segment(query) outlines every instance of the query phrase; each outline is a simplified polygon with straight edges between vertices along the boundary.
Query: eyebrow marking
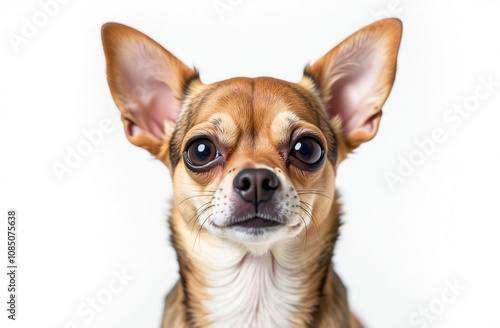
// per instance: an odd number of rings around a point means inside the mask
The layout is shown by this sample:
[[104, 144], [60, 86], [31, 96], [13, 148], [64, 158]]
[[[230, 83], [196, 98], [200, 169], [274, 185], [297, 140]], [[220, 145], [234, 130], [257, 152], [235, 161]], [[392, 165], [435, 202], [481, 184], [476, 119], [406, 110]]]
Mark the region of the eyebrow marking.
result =
[[289, 139], [290, 135], [299, 119], [293, 112], [289, 111], [282, 111], [275, 116], [271, 125], [271, 131], [273, 140], [278, 144], [282, 144], [286, 143]]
[[233, 146], [237, 141], [239, 136], [238, 129], [236, 124], [232, 118], [228, 113], [217, 113], [210, 117], [208, 121], [213, 127], [221, 143], [227, 146]]

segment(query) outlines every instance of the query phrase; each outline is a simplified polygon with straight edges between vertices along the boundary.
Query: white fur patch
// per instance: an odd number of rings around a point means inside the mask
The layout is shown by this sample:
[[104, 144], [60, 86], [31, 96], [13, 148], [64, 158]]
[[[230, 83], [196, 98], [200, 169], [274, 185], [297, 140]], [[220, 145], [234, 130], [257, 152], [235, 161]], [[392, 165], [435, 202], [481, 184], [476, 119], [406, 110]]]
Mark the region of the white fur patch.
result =
[[281, 328], [292, 327], [291, 318], [299, 298], [296, 293], [299, 286], [297, 277], [277, 263], [270, 251], [269, 252], [261, 256], [256, 256], [249, 254], [245, 255], [242, 260], [229, 267], [219, 270], [214, 270], [207, 275], [210, 287], [206, 291], [212, 300], [203, 303], [208, 313], [208, 319], [213, 322], [212, 328]]

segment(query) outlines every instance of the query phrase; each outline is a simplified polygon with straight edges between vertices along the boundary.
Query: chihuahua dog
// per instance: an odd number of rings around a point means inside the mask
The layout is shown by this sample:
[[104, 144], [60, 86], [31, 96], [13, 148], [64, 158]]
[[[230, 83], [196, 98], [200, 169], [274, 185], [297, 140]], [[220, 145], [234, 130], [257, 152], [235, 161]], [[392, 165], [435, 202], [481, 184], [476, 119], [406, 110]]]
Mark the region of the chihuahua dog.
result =
[[332, 267], [332, 254], [339, 232], [339, 206], [334, 183], [338, 166], [356, 147], [374, 137], [378, 129], [384, 104], [393, 85], [402, 26], [398, 19], [384, 19], [363, 28], [342, 42], [313, 64], [306, 67], [302, 79], [294, 83], [268, 77], [252, 78], [235, 78], [211, 84], [202, 83], [196, 70], [191, 69], [149, 37], [129, 27], [114, 23], [105, 24], [101, 30], [107, 67], [107, 77], [113, 98], [121, 112], [126, 136], [132, 144], [144, 148], [168, 167], [174, 187], [170, 223], [172, 243], [177, 253], [180, 279], [166, 298], [162, 327], [187, 328], [235, 328], [300, 327], [329, 328], [362, 327], [349, 309], [345, 288]]

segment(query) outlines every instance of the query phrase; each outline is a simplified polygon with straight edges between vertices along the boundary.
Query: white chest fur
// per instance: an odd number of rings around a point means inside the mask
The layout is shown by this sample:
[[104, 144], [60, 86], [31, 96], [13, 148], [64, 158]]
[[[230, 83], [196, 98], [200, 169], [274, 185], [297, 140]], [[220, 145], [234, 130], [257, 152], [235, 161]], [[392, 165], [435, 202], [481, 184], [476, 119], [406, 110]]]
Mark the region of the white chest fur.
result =
[[208, 313], [208, 319], [215, 324], [211, 327], [218, 328], [281, 328], [292, 327], [291, 319], [295, 306], [298, 302], [298, 277], [277, 263], [271, 253], [267, 253], [261, 256], [246, 255], [237, 263], [220, 271], [212, 270], [208, 276], [210, 286], [206, 291], [211, 299], [203, 303]]

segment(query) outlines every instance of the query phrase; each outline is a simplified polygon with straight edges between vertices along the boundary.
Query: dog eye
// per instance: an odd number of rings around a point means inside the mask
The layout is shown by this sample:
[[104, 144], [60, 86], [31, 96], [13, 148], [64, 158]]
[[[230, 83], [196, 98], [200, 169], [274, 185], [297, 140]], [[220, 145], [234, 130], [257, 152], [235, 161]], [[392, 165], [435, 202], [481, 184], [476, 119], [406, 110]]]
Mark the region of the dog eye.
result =
[[187, 152], [187, 157], [190, 163], [191, 164], [196, 167], [200, 167], [205, 165], [211, 162], [219, 156], [218, 150], [215, 146], [210, 140], [206, 139], [200, 139], [195, 141], [188, 147]]
[[305, 137], [298, 140], [293, 147], [290, 155], [294, 157], [303, 163], [310, 165], [318, 163], [322, 158], [324, 153], [323, 149], [317, 141], [309, 137]]

